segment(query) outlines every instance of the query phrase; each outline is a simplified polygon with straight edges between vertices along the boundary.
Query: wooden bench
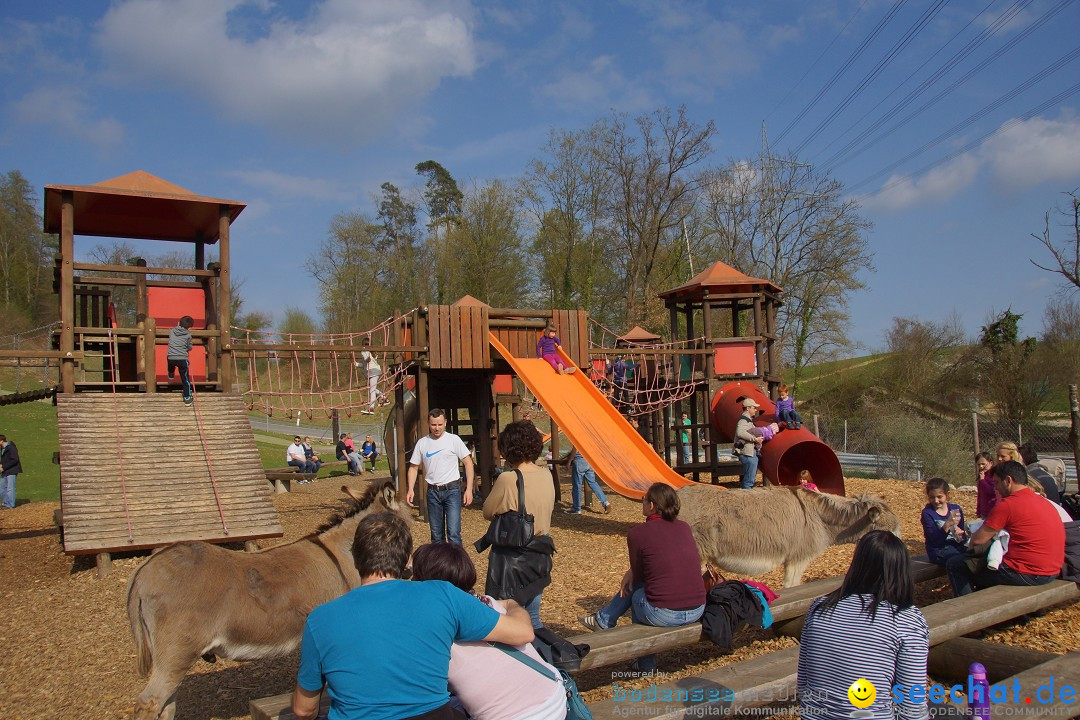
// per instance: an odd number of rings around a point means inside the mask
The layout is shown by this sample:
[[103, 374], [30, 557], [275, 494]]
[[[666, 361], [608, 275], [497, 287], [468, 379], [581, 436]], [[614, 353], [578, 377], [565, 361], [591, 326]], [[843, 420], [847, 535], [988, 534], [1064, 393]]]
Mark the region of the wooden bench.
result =
[[[686, 717], [689, 708], [696, 708], [694, 715], [700, 716], [704, 708], [716, 709], [715, 714], [732, 714], [749, 708], [792, 703], [795, 698], [797, 673], [798, 647], [792, 647], [695, 676], [685, 677], [673, 682], [655, 684], [656, 697], [672, 697], [669, 701], [634, 699], [634, 695], [617, 695], [619, 689], [613, 685], [613, 698], [588, 705], [595, 718], [624, 717], [630, 712], [636, 717], [669, 720]], [[930, 645], [935, 646], [974, 631], [1030, 613], [1080, 596], [1076, 583], [1056, 580], [1047, 585], [1032, 587], [998, 586], [965, 596], [944, 601], [921, 609], [930, 629]], [[1047, 681], [1048, 669], [1056, 673], [1055, 678], [1080, 678], [1080, 667], [1076, 663], [1080, 653], [1069, 653], [1016, 676], [1027, 677], [1032, 692]], [[690, 699], [695, 692], [699, 700]]]
[[[299, 473], [297, 467], [293, 466], [267, 469], [265, 473], [266, 478], [276, 493], [283, 493], [290, 492], [292, 481], [302, 479], [309, 481], [317, 478], [317, 473]], [[347, 461], [334, 461], [321, 463], [320, 468], [347, 465]]]

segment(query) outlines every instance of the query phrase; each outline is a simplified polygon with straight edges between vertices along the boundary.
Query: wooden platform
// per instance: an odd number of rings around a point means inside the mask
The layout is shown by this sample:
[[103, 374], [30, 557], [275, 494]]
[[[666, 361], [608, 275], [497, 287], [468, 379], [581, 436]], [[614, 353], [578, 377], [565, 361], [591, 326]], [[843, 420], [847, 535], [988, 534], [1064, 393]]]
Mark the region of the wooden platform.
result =
[[[206, 438], [205, 452], [193, 407], [185, 406], [179, 394], [58, 394], [57, 401], [61, 463], [61, 494], [64, 548], [68, 554], [100, 553], [154, 547], [185, 540], [238, 541], [283, 535], [244, 405], [239, 397], [209, 393], [198, 395], [197, 405]], [[211, 467], [217, 491], [211, 481]]]

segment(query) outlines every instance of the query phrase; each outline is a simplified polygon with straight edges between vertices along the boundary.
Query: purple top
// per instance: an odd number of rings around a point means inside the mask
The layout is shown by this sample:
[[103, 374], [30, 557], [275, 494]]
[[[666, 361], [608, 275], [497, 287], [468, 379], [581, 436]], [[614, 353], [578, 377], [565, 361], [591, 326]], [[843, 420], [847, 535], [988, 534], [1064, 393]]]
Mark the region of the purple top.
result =
[[537, 344], [537, 357], [541, 358], [547, 355], [557, 355], [556, 345], [562, 345], [558, 336], [552, 337], [548, 337], [545, 333], [539, 340]]
[[986, 473], [978, 480], [977, 487], [977, 515], [981, 518], [985, 519], [998, 501], [994, 480], [990, 473]]
[[[962, 547], [950, 534], [945, 532], [943, 528], [944, 523], [948, 520], [948, 516], [941, 516], [928, 504], [923, 510], [921, 516], [921, 521], [923, 529], [927, 554], [931, 561], [936, 561], [938, 553], [951, 543], [955, 547]], [[960, 510], [960, 521], [959, 526], [962, 530], [966, 531], [962, 507], [956, 504], [947, 503], [950, 513], [954, 510]]]
[[777, 413], [784, 411], [793, 412], [794, 410], [794, 397], [789, 395], [787, 399], [778, 399], [775, 403], [775, 408]]
[[772, 440], [775, 434], [770, 426], [755, 426], [747, 430], [748, 432], [756, 437], [760, 436], [765, 441]]

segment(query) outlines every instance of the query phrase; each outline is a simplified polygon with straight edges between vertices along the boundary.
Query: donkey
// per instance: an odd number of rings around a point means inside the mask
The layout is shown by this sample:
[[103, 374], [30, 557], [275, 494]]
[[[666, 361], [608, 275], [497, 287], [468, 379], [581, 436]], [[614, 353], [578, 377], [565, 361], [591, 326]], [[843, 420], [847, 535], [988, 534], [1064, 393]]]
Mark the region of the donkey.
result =
[[239, 661], [283, 656], [299, 646], [305, 619], [312, 609], [359, 586], [360, 580], [351, 553], [355, 530], [361, 518], [373, 512], [392, 510], [411, 522], [407, 509], [399, 503], [392, 480], [371, 484], [361, 495], [343, 486], [351, 506], [318, 529], [315, 534], [293, 542], [252, 553], [228, 550], [202, 541], [169, 545], [153, 555], [134, 572], [127, 586], [127, 609], [140, 675], [150, 675], [148, 684], [136, 700], [134, 720], [171, 720], [175, 716], [177, 687], [200, 655], [211, 662], [218, 656]]
[[678, 490], [681, 506], [680, 518], [691, 526], [702, 558], [723, 570], [751, 575], [767, 572], [781, 563], [785, 566], [784, 588], [798, 585], [807, 566], [831, 544], [854, 543], [869, 531], [879, 529], [899, 534], [900, 522], [881, 497], [864, 494], [850, 499], [799, 488], [762, 488], [750, 490], [721, 491], [705, 485], [689, 485]]

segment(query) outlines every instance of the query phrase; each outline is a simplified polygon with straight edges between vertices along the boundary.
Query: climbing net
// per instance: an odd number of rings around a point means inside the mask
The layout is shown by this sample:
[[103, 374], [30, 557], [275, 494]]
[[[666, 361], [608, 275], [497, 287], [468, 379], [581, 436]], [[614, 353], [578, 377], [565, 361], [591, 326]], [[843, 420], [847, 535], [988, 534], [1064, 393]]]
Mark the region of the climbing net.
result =
[[[683, 352], [704, 347], [704, 338], [672, 342], [630, 342], [620, 339], [618, 334], [590, 318], [590, 358], [589, 377], [621, 413], [628, 416], [644, 415], [672, 405], [693, 395], [696, 385], [696, 378], [700, 378], [707, 355]], [[619, 382], [616, 375], [616, 363], [621, 358], [626, 365], [624, 380]], [[618, 350], [618, 354], [600, 353], [599, 349]]]
[[[378, 347], [391, 345], [394, 319], [389, 318], [376, 327], [360, 333], [329, 334], [325, 333], [305, 334], [250, 330], [233, 326], [232, 336], [235, 343], [295, 346], [295, 350], [250, 350], [234, 353], [235, 378], [246, 388], [242, 393], [249, 410], [258, 410], [271, 417], [276, 414], [294, 417], [300, 412], [310, 419], [319, 414], [331, 417], [335, 409], [351, 418], [354, 413], [372, 413], [375, 407], [391, 402], [395, 389], [407, 380], [413, 361], [398, 361], [396, 354], [377, 350], [368, 353], [381, 369], [372, 389], [369, 378], [369, 362], [363, 355], [366, 345]], [[316, 352], [304, 347], [313, 346], [342, 346], [340, 351]]]

